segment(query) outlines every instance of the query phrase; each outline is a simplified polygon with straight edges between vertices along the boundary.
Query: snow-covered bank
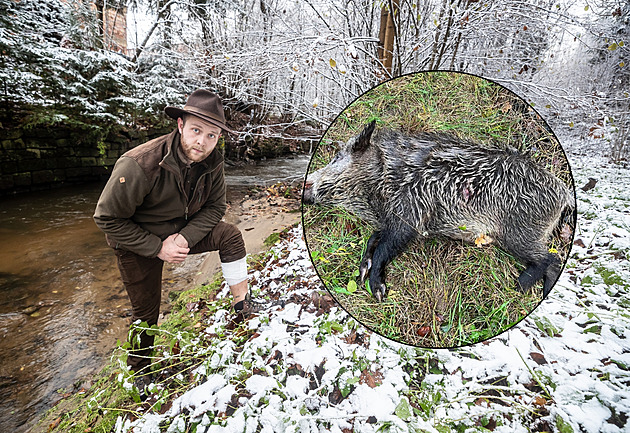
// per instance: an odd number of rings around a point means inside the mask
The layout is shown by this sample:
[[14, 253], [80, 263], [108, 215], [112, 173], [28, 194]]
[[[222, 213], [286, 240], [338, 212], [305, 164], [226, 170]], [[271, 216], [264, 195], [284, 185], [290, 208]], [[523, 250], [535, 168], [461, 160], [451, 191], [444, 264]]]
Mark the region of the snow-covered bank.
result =
[[[630, 318], [629, 307], [630, 185], [627, 171], [586, 159], [572, 162], [577, 187], [587, 184], [589, 176], [598, 180], [597, 186], [585, 192], [578, 189], [579, 223], [572, 255], [561, 278], [548, 299], [533, 314], [510, 331], [484, 343], [454, 351], [419, 349], [395, 343], [368, 332], [334, 305], [324, 291], [311, 266], [300, 229], [294, 229], [274, 247], [266, 262], [252, 274], [253, 290], [261, 297], [268, 297], [270, 307], [247, 323], [248, 340], [239, 343], [237, 338], [218, 339], [213, 347], [198, 348], [206, 354], [204, 363], [194, 373], [199, 385], [176, 397], [165, 414], [148, 413], [133, 421], [121, 414], [117, 424], [117, 432], [269, 432], [484, 431], [506, 432], [546, 431], [627, 432], [630, 409]], [[239, 330], [230, 330], [228, 313], [219, 310], [198, 326], [208, 335], [224, 335]]]

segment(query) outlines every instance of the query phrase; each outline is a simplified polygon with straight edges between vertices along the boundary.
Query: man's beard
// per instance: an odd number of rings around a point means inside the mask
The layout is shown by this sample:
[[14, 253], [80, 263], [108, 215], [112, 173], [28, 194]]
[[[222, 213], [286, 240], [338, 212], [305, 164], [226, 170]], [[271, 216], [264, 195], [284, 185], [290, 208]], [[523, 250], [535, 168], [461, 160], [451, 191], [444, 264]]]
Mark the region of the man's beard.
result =
[[186, 158], [186, 161], [182, 161], [189, 164], [202, 161], [207, 158], [209, 154], [204, 156], [202, 159], [198, 160], [194, 159], [195, 155], [192, 152], [192, 148], [194, 148], [194, 146], [185, 146], [184, 140], [182, 136], [180, 136], [180, 143], [181, 155]]

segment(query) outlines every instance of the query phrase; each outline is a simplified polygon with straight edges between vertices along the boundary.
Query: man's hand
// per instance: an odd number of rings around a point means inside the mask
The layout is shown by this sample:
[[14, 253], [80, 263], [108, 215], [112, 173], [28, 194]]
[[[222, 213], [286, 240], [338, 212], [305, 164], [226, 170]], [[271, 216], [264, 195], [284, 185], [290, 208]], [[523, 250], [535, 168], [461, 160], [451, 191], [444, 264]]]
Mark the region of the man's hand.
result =
[[188, 249], [189, 247], [188, 243], [185, 237], [184, 237], [178, 233], [178, 234], [173, 235], [175, 236], [174, 240], [175, 242], [179, 247]]
[[161, 249], [157, 257], [168, 263], [180, 263], [184, 261], [188, 254], [189, 250], [187, 242], [184, 237], [177, 233], [172, 235], [171, 235], [163, 241]]

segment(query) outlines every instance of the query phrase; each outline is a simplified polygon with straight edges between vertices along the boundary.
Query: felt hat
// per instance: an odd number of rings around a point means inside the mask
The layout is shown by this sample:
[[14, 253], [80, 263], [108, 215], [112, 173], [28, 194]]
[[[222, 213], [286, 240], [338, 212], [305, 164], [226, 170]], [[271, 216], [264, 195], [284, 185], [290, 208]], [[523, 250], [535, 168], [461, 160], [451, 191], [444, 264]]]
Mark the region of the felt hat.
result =
[[164, 110], [169, 117], [176, 119], [180, 117], [184, 114], [188, 114], [193, 115], [221, 128], [224, 131], [232, 132], [226, 125], [224, 110], [219, 96], [214, 93], [204, 89], [197, 89], [189, 97], [183, 109], [177, 107], [167, 106]]

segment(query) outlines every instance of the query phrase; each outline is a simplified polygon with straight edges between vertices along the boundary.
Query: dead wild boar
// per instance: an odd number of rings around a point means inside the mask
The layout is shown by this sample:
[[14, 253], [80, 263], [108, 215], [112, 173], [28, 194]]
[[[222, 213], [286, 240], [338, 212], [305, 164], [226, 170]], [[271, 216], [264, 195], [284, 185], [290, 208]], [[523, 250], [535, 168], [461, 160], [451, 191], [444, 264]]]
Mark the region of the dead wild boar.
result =
[[373, 121], [357, 136], [345, 143], [330, 163], [307, 177], [303, 194], [304, 203], [344, 208], [373, 225], [376, 229], [369, 239], [360, 264], [361, 285], [368, 277], [372, 294], [381, 302], [386, 293], [385, 267], [414, 240], [420, 237], [444, 237], [483, 244], [493, 242], [525, 264], [526, 268], [519, 277], [515, 288], [526, 292], [539, 280], [543, 279], [543, 297], [547, 295], [561, 272], [562, 264], [558, 254], [550, 252], [547, 243], [552, 233], [574, 207], [573, 195], [566, 185], [546, 170], [538, 166], [528, 157], [515, 150], [485, 147], [472, 143], [467, 143], [446, 135], [424, 133], [411, 136], [387, 130], [373, 134], [376, 125]]

